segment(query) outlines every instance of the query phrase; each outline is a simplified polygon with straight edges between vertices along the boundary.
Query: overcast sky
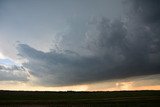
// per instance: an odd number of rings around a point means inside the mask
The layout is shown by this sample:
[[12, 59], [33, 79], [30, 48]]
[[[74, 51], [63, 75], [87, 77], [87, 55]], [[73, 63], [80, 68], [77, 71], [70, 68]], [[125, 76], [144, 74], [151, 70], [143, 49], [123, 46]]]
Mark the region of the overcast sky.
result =
[[160, 89], [160, 82], [159, 78], [160, 70], [160, 0], [0, 0], [0, 89], [7, 89], [6, 86], [10, 86], [9, 90], [14, 86], [21, 90], [90, 90], [99, 90], [148, 89]]

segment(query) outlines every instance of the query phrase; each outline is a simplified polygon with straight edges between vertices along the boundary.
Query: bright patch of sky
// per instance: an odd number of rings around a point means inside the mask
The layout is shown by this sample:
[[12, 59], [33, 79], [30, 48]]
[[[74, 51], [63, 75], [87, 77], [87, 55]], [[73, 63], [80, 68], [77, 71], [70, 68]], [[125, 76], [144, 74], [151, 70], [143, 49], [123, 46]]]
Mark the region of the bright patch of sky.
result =
[[15, 65], [19, 66], [21, 65], [15, 62], [15, 61], [10, 58], [5, 56], [1, 53], [0, 54], [0, 65], [12, 66]]

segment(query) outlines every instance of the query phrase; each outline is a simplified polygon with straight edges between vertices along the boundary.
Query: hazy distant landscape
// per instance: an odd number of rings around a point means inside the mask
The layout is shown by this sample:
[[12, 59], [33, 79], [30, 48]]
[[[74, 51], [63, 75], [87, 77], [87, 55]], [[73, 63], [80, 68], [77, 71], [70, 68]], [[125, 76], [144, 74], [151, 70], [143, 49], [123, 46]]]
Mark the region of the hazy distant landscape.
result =
[[99, 92], [75, 92], [71, 91], [63, 92], [50, 92], [46, 91], [42, 92], [36, 91], [0, 91], [0, 107], [67, 107], [65, 106], [70, 107], [159, 107], [160, 105], [160, 91], [127, 91]]

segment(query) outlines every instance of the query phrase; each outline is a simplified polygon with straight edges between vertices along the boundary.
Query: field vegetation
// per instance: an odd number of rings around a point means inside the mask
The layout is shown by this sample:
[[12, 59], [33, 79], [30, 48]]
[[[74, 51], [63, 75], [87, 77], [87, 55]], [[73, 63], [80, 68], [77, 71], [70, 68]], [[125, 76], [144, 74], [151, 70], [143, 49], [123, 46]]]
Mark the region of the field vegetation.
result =
[[44, 92], [36, 91], [0, 91], [0, 107], [160, 107], [160, 91], [123, 91], [103, 92], [75, 92], [71, 91], [63, 92], [54, 92], [42, 91]]

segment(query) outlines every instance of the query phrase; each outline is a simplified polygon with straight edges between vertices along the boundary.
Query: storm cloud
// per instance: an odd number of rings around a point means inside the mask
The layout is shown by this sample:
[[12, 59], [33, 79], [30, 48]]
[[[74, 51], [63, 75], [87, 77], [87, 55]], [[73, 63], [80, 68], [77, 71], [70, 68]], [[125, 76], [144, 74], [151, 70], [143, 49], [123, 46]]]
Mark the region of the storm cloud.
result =
[[[23, 63], [23, 66], [30, 70], [30, 74], [38, 78], [37, 84], [49, 86], [59, 86], [80, 84], [87, 83], [116, 79], [126, 78], [130, 77], [147, 75], [158, 74], [160, 73], [160, 17], [160, 4], [159, 0], [132, 0], [126, 2], [130, 4], [129, 11], [126, 11], [127, 14], [121, 19], [114, 20], [110, 20], [106, 17], [102, 17], [96, 20], [88, 21], [86, 27], [86, 22], [80, 24], [80, 26], [85, 26], [85, 30], [78, 30], [80, 27], [73, 27], [70, 34], [72, 35], [67, 37], [67, 38], [71, 37], [74, 42], [70, 44], [69, 48], [65, 49], [64, 47], [68, 45], [67, 44], [64, 37], [62, 40], [62, 45], [63, 50], [56, 50], [52, 49], [48, 52], [44, 52], [36, 49], [26, 44], [18, 44], [17, 49], [19, 54], [18, 55], [28, 60], [28, 62]], [[76, 37], [76, 31], [84, 31], [82, 33], [78, 33], [78, 36], [82, 36], [84, 38], [78, 39], [73, 39], [78, 37]], [[83, 44], [81, 50], [75, 51], [76, 45], [78, 49], [80, 43]], [[79, 51], [87, 52], [82, 55]], [[72, 51], [72, 44], [74, 48]], [[65, 33], [63, 36], [65, 37]], [[78, 45], [75, 43], [79, 43]], [[75, 31], [74, 33], [71, 32]], [[79, 26], [79, 24], [76, 25]]]

